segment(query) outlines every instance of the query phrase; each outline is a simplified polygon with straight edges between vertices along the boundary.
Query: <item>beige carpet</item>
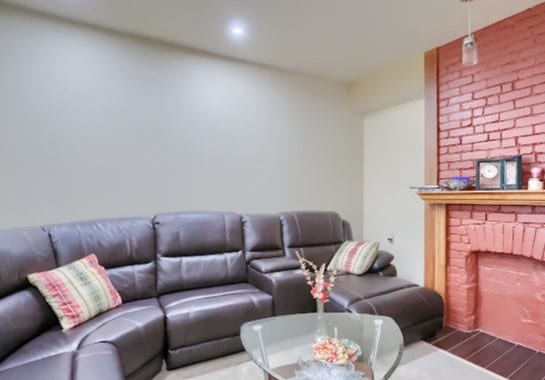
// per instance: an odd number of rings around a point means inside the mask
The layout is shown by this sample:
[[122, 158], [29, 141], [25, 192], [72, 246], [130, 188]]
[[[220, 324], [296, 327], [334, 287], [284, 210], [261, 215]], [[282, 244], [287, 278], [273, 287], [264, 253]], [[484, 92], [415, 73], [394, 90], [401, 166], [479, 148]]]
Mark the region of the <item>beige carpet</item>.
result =
[[[418, 342], [405, 348], [401, 364], [396, 370], [391, 378], [393, 380], [498, 380], [504, 378], [439, 349], [425, 342]], [[153, 380], [180, 380], [184, 379], [197, 380], [263, 380], [263, 373], [248, 357], [244, 352], [194, 365], [171, 371], [162, 370]]]

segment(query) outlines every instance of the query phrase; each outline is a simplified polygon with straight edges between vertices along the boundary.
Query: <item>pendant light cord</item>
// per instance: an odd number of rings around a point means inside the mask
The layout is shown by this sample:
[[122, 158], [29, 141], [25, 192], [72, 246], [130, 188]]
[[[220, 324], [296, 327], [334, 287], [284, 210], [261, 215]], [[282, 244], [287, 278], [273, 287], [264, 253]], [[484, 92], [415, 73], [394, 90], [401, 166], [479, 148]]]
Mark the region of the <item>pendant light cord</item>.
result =
[[471, 28], [471, 4], [472, 0], [466, 0], [467, 4], [467, 22], [468, 32], [468, 36], [471, 36], [472, 33]]

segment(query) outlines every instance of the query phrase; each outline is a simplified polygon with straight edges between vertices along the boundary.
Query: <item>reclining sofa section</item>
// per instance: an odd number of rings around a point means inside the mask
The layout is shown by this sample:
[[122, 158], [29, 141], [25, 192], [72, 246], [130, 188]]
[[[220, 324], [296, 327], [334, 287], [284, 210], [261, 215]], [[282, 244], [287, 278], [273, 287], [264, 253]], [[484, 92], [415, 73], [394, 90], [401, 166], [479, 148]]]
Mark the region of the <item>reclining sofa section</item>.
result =
[[[318, 264], [329, 261], [343, 241], [351, 239], [350, 225], [333, 212], [294, 212], [275, 215], [241, 215], [233, 213], [161, 213], [153, 218], [128, 218], [91, 221], [0, 231], [0, 376], [1, 380], [49, 378], [77, 380], [98, 379], [151, 379], [160, 369], [164, 358], [169, 369], [242, 350], [239, 334], [240, 325], [247, 321], [274, 315], [315, 311], [315, 305], [295, 257], [296, 251]], [[406, 344], [432, 334], [442, 326], [443, 304], [439, 294], [396, 277], [391, 255], [382, 251], [369, 272], [361, 276], [339, 275], [325, 311], [340, 311], [378, 313], [392, 316], [401, 327]], [[29, 285], [26, 276], [30, 273], [52, 269], [83, 257], [94, 252], [121, 296], [123, 304], [65, 332], [61, 330], [55, 315], [35, 288]]]

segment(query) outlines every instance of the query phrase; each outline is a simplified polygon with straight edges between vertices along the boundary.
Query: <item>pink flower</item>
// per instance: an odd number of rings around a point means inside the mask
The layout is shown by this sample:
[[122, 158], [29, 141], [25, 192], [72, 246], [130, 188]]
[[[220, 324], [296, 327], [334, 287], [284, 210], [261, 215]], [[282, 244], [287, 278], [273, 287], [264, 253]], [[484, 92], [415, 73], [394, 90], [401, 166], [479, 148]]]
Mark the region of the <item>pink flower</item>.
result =
[[325, 272], [326, 268], [324, 262], [319, 268], [311, 261], [304, 258], [297, 251], [296, 254], [302, 271], [309, 286], [310, 284], [312, 297], [321, 302], [328, 302], [330, 292], [334, 285], [336, 275], [336, 271], [330, 272], [328, 280], [325, 279]]

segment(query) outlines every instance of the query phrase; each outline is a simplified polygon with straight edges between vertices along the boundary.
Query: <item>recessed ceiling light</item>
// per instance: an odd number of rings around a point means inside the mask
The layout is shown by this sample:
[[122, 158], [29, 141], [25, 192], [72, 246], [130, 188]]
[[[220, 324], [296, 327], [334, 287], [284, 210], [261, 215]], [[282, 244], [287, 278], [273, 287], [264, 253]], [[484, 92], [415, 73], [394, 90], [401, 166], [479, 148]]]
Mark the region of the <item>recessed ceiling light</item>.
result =
[[232, 21], [229, 25], [228, 30], [229, 34], [232, 39], [240, 41], [246, 39], [247, 35], [247, 28], [244, 22], [238, 21]]
[[233, 27], [231, 30], [232, 34], [236, 36], [241, 36], [245, 34], [245, 32], [243, 28], [241, 27]]

